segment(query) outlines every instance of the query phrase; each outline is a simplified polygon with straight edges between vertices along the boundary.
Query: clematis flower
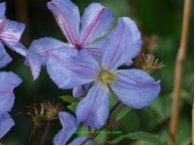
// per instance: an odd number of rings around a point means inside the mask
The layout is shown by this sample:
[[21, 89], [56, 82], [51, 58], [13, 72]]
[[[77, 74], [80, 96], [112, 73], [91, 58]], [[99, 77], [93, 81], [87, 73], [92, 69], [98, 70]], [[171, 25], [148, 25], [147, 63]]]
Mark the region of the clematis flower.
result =
[[[14, 103], [15, 97], [13, 92], [14, 88], [18, 86], [22, 81], [17, 75], [11, 72], [6, 72], [2, 71], [1, 73], [0, 71], [0, 138], [1, 138], [9, 131], [11, 127], [15, 125], [14, 121], [8, 113], [12, 108]], [[23, 55], [25, 55], [25, 51], [20, 49], [21, 48], [14, 48], [15, 45], [18, 44], [22, 33], [24, 29], [24, 24], [9, 20], [4, 19], [5, 11], [5, 3], [0, 3], [0, 68], [1, 68], [7, 65], [12, 60], [11, 58], [6, 52], [2, 43], [6, 44], [9, 48]]]
[[2, 59], [2, 62], [0, 62], [0, 67], [4, 67], [3, 66], [2, 64], [6, 65], [7, 64], [12, 60], [11, 58], [6, 52], [2, 43], [2, 42], [6, 45], [12, 50], [24, 56], [25, 54], [26, 56], [26, 51], [20, 48], [14, 48], [15, 45], [18, 44], [25, 27], [25, 25], [24, 24], [9, 20], [5, 19], [5, 12], [6, 6], [5, 8], [6, 3], [4, 2], [5, 3], [0, 3], [0, 58], [5, 58], [7, 59]]
[[[101, 37], [106, 34], [111, 27], [114, 20], [114, 17], [112, 11], [98, 3], [93, 3], [86, 8], [82, 18], [80, 18], [80, 14], [77, 6], [69, 0], [54, 0], [48, 3], [48, 7], [54, 15], [60, 27], [67, 39], [69, 43], [64, 43], [58, 40], [49, 37], [43, 38], [33, 41], [29, 49], [30, 53], [34, 52], [32, 57], [28, 52], [28, 56], [26, 59], [26, 65], [30, 65], [33, 75], [34, 81], [39, 75], [41, 65], [46, 65], [49, 56], [49, 52], [55, 49], [59, 48], [63, 48], [69, 55], [73, 56], [77, 54], [77, 52], [83, 49], [88, 50], [92, 55], [97, 56], [101, 56], [102, 54], [101, 47], [104, 41], [104, 40], [94, 42], [97, 38]], [[41, 55], [42, 62], [39, 61], [35, 62], [38, 57], [35, 53]], [[72, 49], [73, 51], [69, 50]], [[80, 27], [81, 24], [81, 29]]]
[[[55, 136], [53, 140], [53, 143], [56, 145], [63, 145], [67, 143], [67, 142], [71, 137], [74, 131], [75, 133], [76, 129], [77, 131], [78, 125], [76, 118], [70, 114], [66, 112], [60, 112], [58, 113], [60, 120], [60, 121], [63, 127]], [[76, 138], [70, 143], [67, 145], [78, 145], [82, 143], [86, 138], [87, 137], [80, 137]], [[85, 145], [89, 144], [91, 142], [90, 140], [86, 142]]]
[[[109, 94], [111, 90], [117, 95], [120, 101], [128, 106], [138, 109], [142, 108], [149, 105], [158, 95], [160, 91], [160, 81], [156, 81], [147, 73], [141, 70], [137, 69], [133, 69], [121, 70], [116, 68], [122, 65], [128, 60], [133, 58], [139, 54], [142, 42], [139, 31], [136, 26], [134, 22], [129, 18], [123, 17], [124, 18], [119, 18], [117, 27], [110, 33], [106, 39], [102, 49], [103, 53], [102, 62], [98, 63], [86, 50], [80, 51], [79, 55], [74, 57], [70, 58], [64, 53], [62, 49], [57, 49], [52, 51], [49, 58], [48, 65], [48, 71], [50, 75], [53, 80], [60, 88], [77, 87], [81, 85], [93, 82], [94, 85], [91, 87], [86, 97], [78, 104], [76, 112], [77, 117], [79, 122], [83, 122], [93, 128], [98, 129], [105, 124], [108, 117], [109, 111]], [[70, 82], [65, 81], [66, 77], [66, 73], [67, 69], [69, 73], [69, 76], [73, 78]]]

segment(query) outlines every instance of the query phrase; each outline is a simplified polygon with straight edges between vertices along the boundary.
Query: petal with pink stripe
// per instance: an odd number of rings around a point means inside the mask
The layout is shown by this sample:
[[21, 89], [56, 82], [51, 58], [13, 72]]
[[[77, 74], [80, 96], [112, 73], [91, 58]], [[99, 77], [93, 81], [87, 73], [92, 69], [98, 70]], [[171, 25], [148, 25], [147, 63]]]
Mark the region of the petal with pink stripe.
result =
[[109, 111], [109, 96], [108, 89], [107, 85], [104, 85], [102, 88], [99, 80], [89, 91], [86, 97], [80, 102], [79, 103], [76, 110], [76, 114], [77, 116], [78, 122], [83, 122], [87, 125], [96, 129], [98, 129], [102, 127], [105, 123], [108, 117]]
[[19, 41], [24, 30], [25, 26], [24, 24], [9, 20], [6, 20], [5, 26], [3, 30], [0, 33], [0, 39], [7, 45], [9, 46], [7, 47], [11, 47]]
[[97, 73], [97, 69], [98, 71], [100, 67], [98, 63], [92, 56], [88, 51], [84, 50], [77, 52], [79, 53], [74, 56], [69, 56], [71, 55], [67, 54], [67, 50], [72, 48], [61, 48], [53, 50], [50, 54], [49, 59], [47, 63], [47, 70], [52, 80], [57, 84], [59, 88], [65, 89], [69, 89], [77, 87], [84, 84], [89, 83], [96, 79], [94, 77]]
[[48, 3], [48, 7], [52, 12], [58, 23], [58, 24], [66, 37], [71, 44], [76, 45], [78, 44], [79, 34], [80, 16], [80, 14], [77, 6], [69, 0], [52, 0], [52, 1]]
[[111, 27], [114, 20], [114, 15], [112, 11], [98, 3], [93, 3], [87, 7], [84, 12], [84, 14], [81, 21], [81, 32], [80, 41], [79, 41], [81, 45], [85, 45], [90, 43], [96, 39], [106, 34]]
[[[69, 45], [67, 44], [66, 44], [60, 41], [53, 38], [44, 37], [46, 38], [41, 38], [33, 41], [30, 46], [29, 49], [29, 50], [38, 54], [41, 55], [42, 61], [42, 65], [46, 65], [46, 63], [48, 59], [49, 55], [49, 52], [53, 50], [54, 49], [60, 48], [61, 47]], [[66, 49], [65, 47], [64, 49]]]

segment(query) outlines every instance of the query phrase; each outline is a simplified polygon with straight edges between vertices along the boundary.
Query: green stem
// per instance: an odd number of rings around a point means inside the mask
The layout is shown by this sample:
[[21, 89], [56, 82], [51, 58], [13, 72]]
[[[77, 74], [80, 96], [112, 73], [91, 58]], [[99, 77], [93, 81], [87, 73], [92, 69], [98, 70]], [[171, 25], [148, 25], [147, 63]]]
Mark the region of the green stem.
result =
[[112, 108], [109, 113], [109, 115], [114, 111], [121, 102], [122, 101], [118, 101]]

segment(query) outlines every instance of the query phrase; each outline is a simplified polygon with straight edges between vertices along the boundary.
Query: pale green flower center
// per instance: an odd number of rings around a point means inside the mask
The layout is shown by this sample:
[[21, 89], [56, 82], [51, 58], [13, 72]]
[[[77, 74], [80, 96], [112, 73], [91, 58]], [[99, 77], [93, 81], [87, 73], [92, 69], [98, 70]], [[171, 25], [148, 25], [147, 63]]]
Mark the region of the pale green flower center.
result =
[[117, 74], [117, 70], [116, 72], [117, 69], [116, 69], [108, 70], [109, 66], [105, 67], [104, 68], [100, 62], [100, 70], [97, 70], [97, 74], [94, 76], [95, 80], [93, 83], [94, 84], [98, 82], [99, 80], [101, 84], [100, 89], [101, 87], [103, 91], [106, 90], [110, 93], [109, 88], [105, 88], [105, 84], [108, 84], [116, 86], [116, 85], [115, 81], [118, 80]]
[[116, 77], [116, 73], [113, 71], [101, 70], [99, 73], [99, 79], [100, 79], [102, 83], [107, 84], [114, 84], [115, 82]]

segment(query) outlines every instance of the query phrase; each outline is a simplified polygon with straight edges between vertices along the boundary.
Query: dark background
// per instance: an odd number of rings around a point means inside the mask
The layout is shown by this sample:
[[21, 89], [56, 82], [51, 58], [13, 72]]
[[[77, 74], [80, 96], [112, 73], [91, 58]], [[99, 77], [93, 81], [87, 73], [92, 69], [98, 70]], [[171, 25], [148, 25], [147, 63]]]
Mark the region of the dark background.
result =
[[[180, 42], [182, 22], [184, 0], [100, 0], [72, 0], [79, 7], [81, 15], [86, 7], [93, 2], [99, 2], [103, 5], [110, 8], [115, 14], [115, 18], [126, 16], [134, 20], [138, 26], [142, 34], [143, 43], [143, 52], [149, 52], [153, 53], [159, 58], [160, 62], [166, 63], [166, 67], [153, 73], [156, 80], [160, 79], [162, 88], [159, 97], [149, 106], [143, 109], [139, 110], [132, 109], [123, 119], [119, 121], [115, 127], [109, 129], [110, 131], [115, 130], [120, 130], [124, 134], [137, 131], [145, 131], [156, 135], [165, 145], [169, 138], [169, 124], [171, 109], [173, 90], [174, 75], [175, 61]], [[30, 111], [24, 106], [27, 106], [45, 101], [55, 101], [55, 103], [63, 102], [64, 110], [68, 111], [66, 107], [68, 104], [59, 99], [58, 96], [71, 94], [71, 90], [61, 90], [52, 82], [47, 73], [45, 67], [42, 67], [41, 73], [38, 79], [33, 82], [30, 68], [24, 65], [24, 58], [7, 48], [6, 49], [7, 51], [13, 59], [11, 63], [1, 70], [12, 71], [19, 75], [23, 80], [22, 84], [15, 89], [16, 98], [14, 107], [10, 113], [14, 120], [16, 125], [7, 133], [3, 139], [3, 144], [28, 144], [28, 142], [33, 126], [32, 118], [26, 114], [15, 115], [19, 112], [26, 112]], [[34, 39], [38, 39], [44, 37], [52, 37], [60, 40], [66, 42], [66, 39], [56, 22], [54, 17], [47, 7], [46, 3], [50, 1], [46, 0], [0, 0], [0, 2], [6, 2], [7, 9], [6, 12], [7, 19], [18, 21], [26, 24], [26, 29], [20, 41], [28, 48], [30, 44]], [[177, 136], [175, 144], [191, 144], [191, 107], [193, 102], [194, 92], [194, 66], [193, 62], [194, 46], [194, 16], [193, 14], [194, 8], [192, 8], [191, 19], [190, 23], [188, 44], [186, 58], [184, 63], [183, 80], [181, 95], [180, 116]], [[52, 122], [50, 130], [46, 140], [44, 144], [51, 144], [54, 136], [61, 128], [60, 121], [56, 120]], [[45, 126], [42, 126], [36, 133], [33, 139], [33, 144], [39, 144], [44, 132]], [[100, 135], [96, 140], [101, 144], [106, 144], [106, 140], [111, 140], [119, 135]], [[147, 142], [138, 140], [137, 141], [126, 139], [118, 144], [148, 144]], [[139, 68], [140, 64], [139, 60], [135, 59], [134, 67]], [[117, 102], [117, 99], [111, 97], [110, 104], [112, 105]], [[121, 105], [115, 113], [119, 112], [125, 105]], [[81, 129], [86, 128], [81, 125]]]

